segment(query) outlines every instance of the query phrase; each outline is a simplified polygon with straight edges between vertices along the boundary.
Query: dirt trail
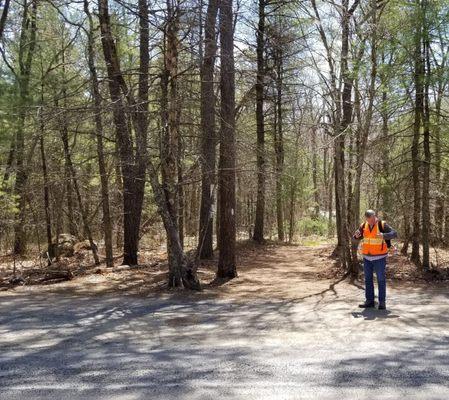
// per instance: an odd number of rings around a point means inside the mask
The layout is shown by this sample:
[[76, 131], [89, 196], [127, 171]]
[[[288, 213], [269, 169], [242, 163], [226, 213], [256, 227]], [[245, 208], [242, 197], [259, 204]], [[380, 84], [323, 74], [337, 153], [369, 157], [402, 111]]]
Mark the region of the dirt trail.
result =
[[[305, 246], [271, 245], [260, 246], [246, 243], [240, 246], [238, 260], [238, 278], [220, 285], [214, 284], [216, 262], [203, 263], [199, 268], [199, 274], [204, 289], [202, 293], [191, 295], [200, 297], [241, 298], [262, 298], [293, 299], [299, 295], [306, 296], [329, 287], [332, 280], [321, 278], [322, 273], [334, 262], [326, 256], [330, 251], [330, 246], [324, 245], [311, 247]], [[119, 293], [133, 295], [142, 295], [146, 296], [166, 292], [167, 265], [162, 264], [135, 269], [123, 270], [112, 272], [102, 267], [101, 273], [92, 272], [85, 276], [80, 276], [70, 281], [44, 285], [37, 285], [18, 287], [8, 293], [41, 292], [59, 292], [90, 295]]]
[[[350, 282], [342, 279], [335, 266], [335, 261], [328, 256], [333, 250], [332, 245], [326, 244], [311, 246], [268, 244], [262, 246], [249, 242], [239, 243], [238, 260], [238, 278], [218, 285], [214, 283], [216, 267], [216, 261], [202, 263], [199, 268], [199, 274], [204, 290], [199, 293], [181, 293], [168, 291], [166, 286], [167, 276], [167, 267], [166, 263], [150, 264], [134, 269], [124, 269], [114, 272], [103, 267], [95, 274], [95, 269], [85, 276], [79, 276], [70, 281], [43, 285], [20, 286], [3, 293], [7, 294], [36, 293], [70, 293], [80, 295], [91, 295], [114, 294], [141, 296], [153, 296], [170, 295], [203, 299], [209, 298], [249, 299], [261, 299], [298, 300], [330, 291], [335, 293], [335, 287], [339, 284], [340, 290], [359, 291], [363, 289], [363, 281]], [[403, 283], [389, 280], [388, 287], [396, 287], [407, 285], [423, 288], [444, 288], [448, 283]], [[390, 269], [397, 268], [397, 265], [388, 265]], [[392, 261], [398, 264], [398, 256]]]

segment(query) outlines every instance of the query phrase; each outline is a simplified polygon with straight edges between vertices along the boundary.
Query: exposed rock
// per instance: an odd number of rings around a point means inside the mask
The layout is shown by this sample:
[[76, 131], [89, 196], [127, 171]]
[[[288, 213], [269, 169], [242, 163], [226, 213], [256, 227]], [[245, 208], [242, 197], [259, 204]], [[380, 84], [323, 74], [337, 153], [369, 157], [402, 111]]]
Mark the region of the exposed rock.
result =
[[[53, 243], [48, 249], [48, 250], [42, 253], [41, 256], [52, 261], [54, 259], [59, 255], [61, 257], [73, 257], [75, 254], [80, 253], [84, 250], [91, 250], [91, 246], [88, 240], [84, 240], [80, 241], [73, 235], [67, 233], [63, 233], [58, 235], [58, 237], [53, 238]], [[95, 242], [94, 245], [98, 249], [97, 245]]]

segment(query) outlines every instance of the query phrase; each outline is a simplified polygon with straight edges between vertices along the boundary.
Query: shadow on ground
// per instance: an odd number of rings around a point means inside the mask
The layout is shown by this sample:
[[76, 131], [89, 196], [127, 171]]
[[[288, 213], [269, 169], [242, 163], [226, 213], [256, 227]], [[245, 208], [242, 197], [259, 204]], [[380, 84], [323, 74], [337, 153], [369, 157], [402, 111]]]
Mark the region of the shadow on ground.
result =
[[[291, 300], [254, 299], [246, 302], [211, 299], [204, 300], [180, 298], [175, 295], [162, 298], [145, 298], [101, 296], [91, 297], [55, 294], [1, 296], [0, 338], [0, 399], [62, 398], [79, 399], [175, 399], [244, 398], [297, 399], [298, 387], [305, 398], [356, 398], [374, 398], [379, 388], [398, 397], [405, 389], [411, 398], [422, 390], [430, 391], [428, 398], [448, 398], [431, 396], [433, 390], [441, 396], [446, 393], [449, 374], [449, 317], [446, 312], [449, 301], [444, 294], [420, 290], [391, 292], [395, 300], [388, 311], [370, 310], [356, 312], [358, 292], [345, 282], [339, 282], [326, 292]], [[420, 306], [411, 308], [400, 306], [413, 301]]]

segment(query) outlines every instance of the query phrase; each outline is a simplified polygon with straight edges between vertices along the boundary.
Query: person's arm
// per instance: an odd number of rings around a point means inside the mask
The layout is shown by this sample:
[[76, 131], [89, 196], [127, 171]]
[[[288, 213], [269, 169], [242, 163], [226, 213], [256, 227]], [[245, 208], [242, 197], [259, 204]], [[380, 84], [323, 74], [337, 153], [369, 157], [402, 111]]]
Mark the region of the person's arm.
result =
[[353, 243], [357, 243], [361, 240], [363, 239], [363, 232], [362, 225], [355, 231], [351, 239]]
[[384, 223], [384, 230], [383, 237], [385, 240], [389, 240], [397, 238], [397, 231], [391, 227], [391, 226], [386, 223]]

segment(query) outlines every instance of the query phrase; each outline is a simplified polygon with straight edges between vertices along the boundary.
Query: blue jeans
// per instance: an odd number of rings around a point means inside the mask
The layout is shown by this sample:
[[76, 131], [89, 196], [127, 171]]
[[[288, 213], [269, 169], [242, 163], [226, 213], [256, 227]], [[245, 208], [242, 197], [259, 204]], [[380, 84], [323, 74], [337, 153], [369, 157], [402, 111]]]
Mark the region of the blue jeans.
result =
[[378, 297], [380, 303], [385, 303], [386, 299], [386, 257], [385, 257], [378, 260], [370, 261], [364, 258], [364, 264], [365, 286], [365, 292], [366, 302], [373, 303], [374, 301], [374, 293], [373, 272], [375, 271], [377, 277], [378, 285]]

